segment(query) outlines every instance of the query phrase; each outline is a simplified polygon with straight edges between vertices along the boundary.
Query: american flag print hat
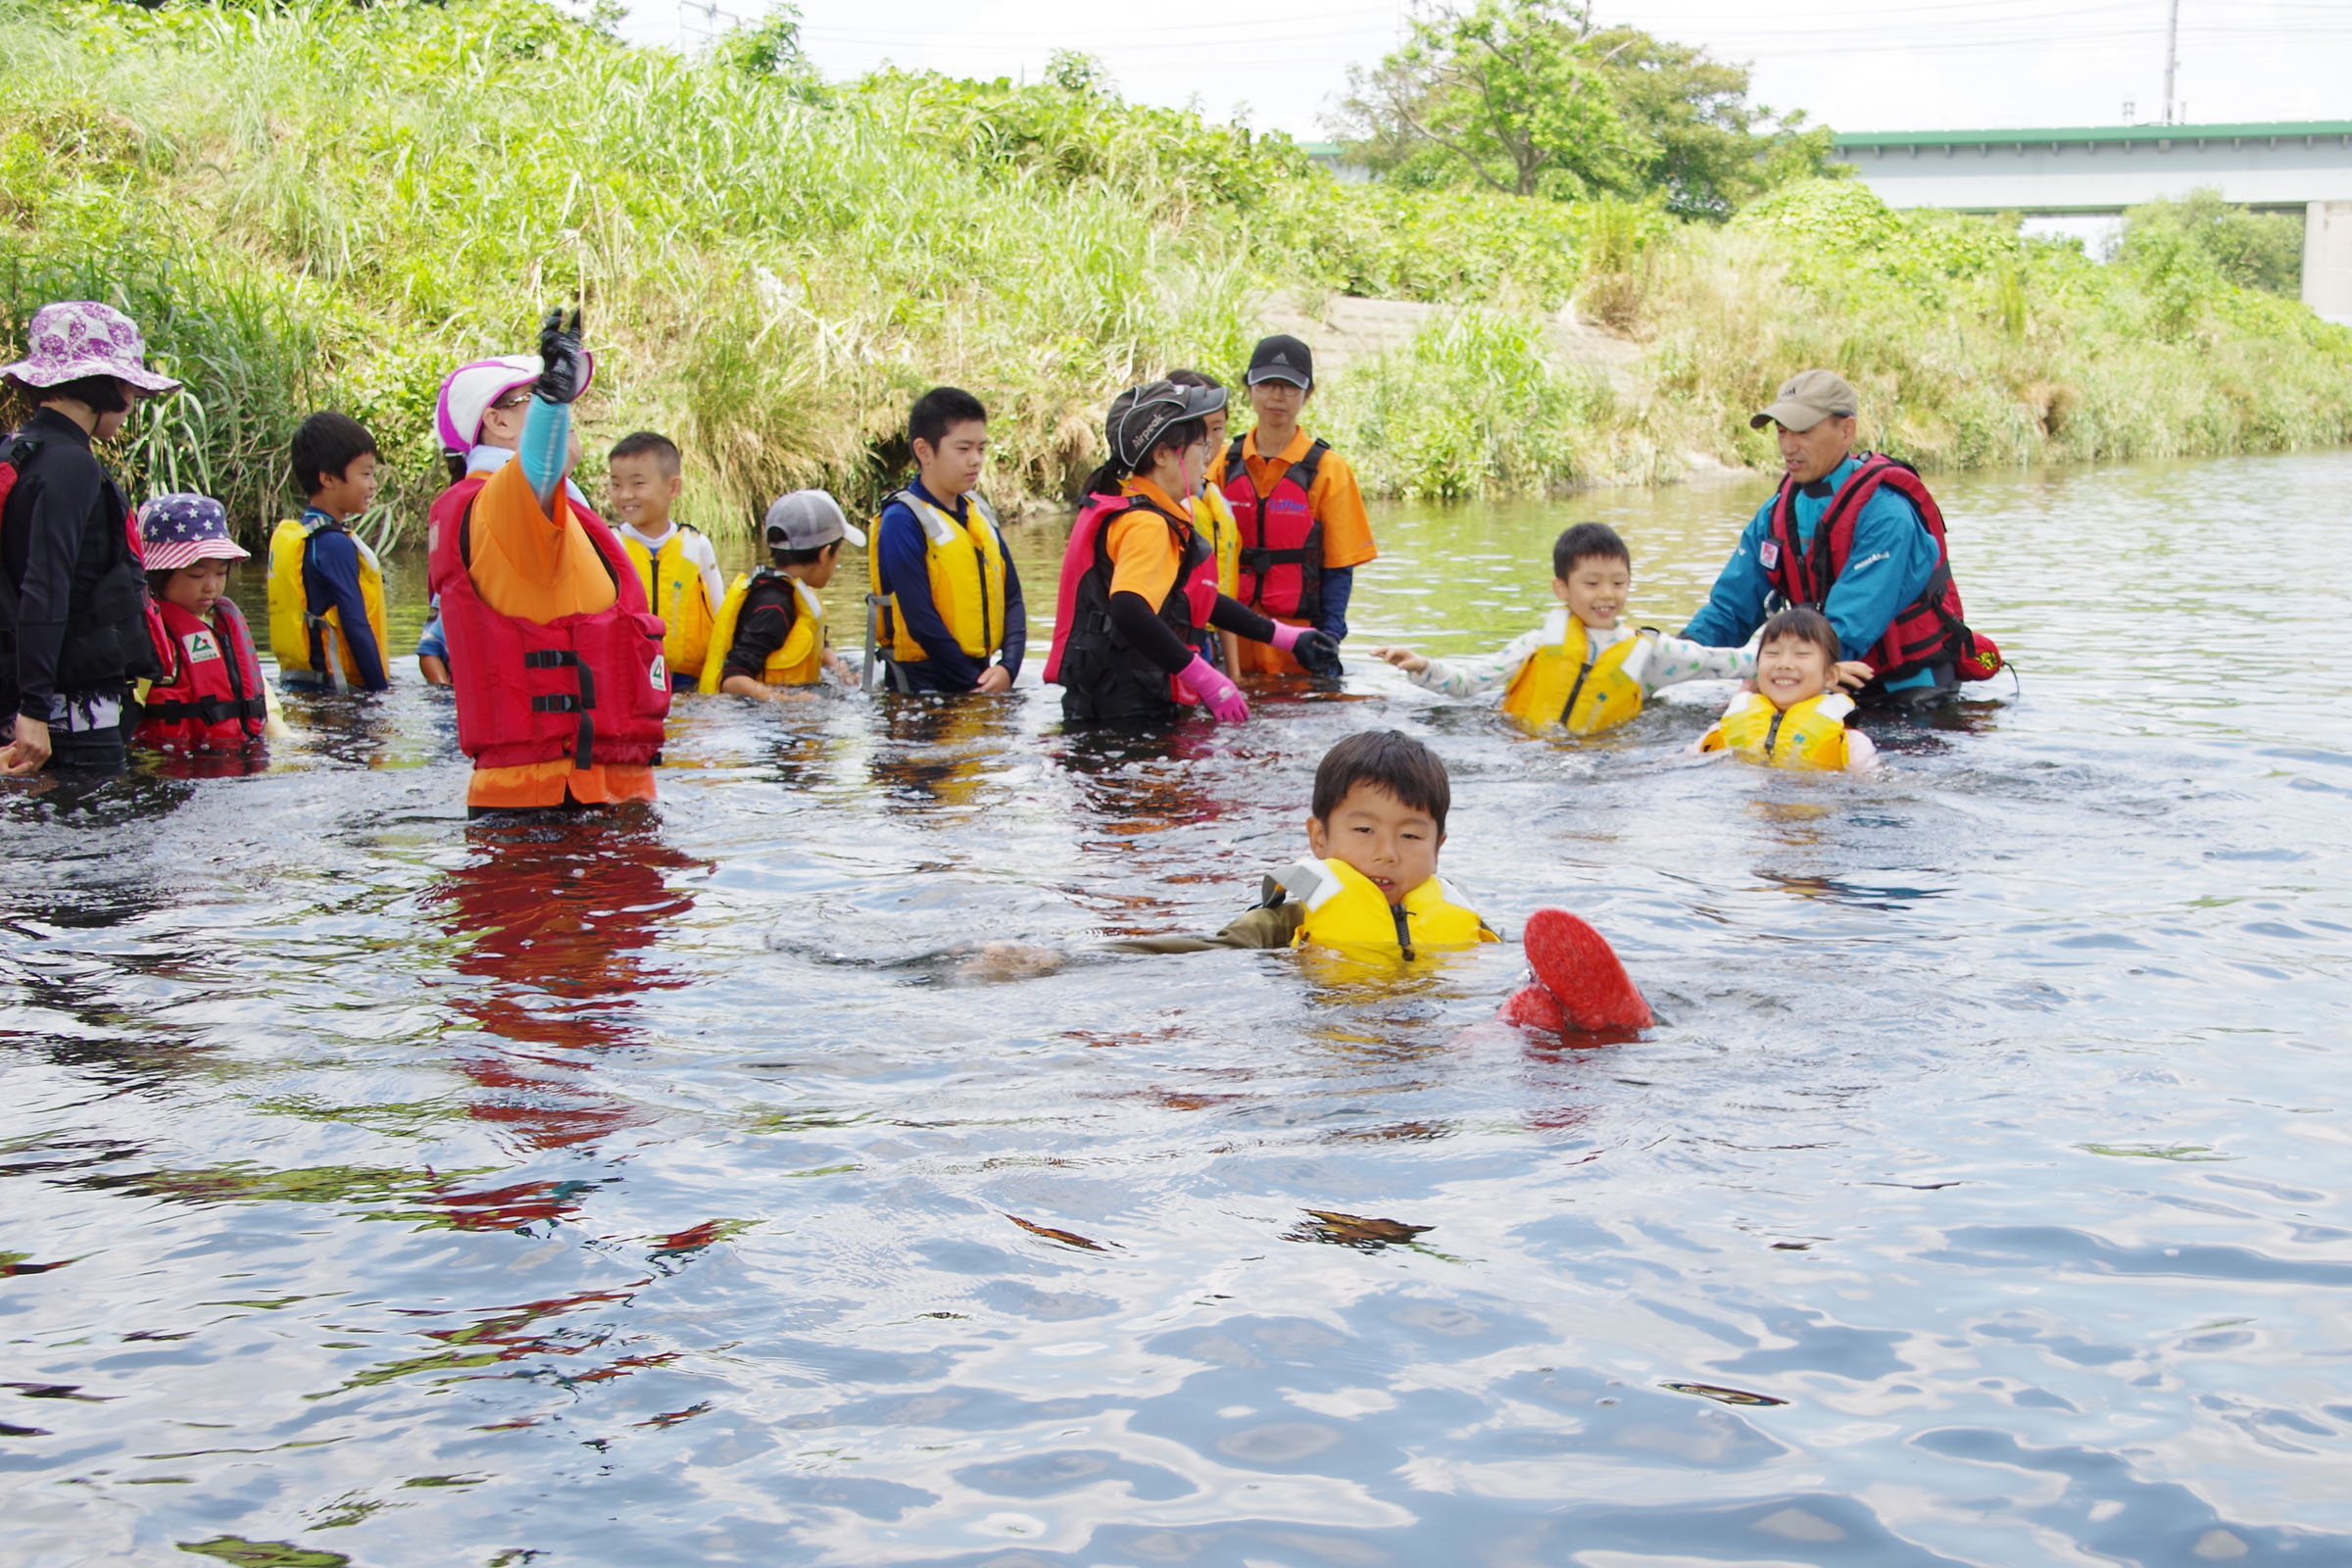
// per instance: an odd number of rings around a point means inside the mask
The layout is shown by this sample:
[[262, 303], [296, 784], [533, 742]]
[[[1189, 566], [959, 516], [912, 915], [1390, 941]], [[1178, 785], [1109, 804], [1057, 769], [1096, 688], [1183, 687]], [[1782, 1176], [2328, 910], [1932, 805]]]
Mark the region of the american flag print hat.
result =
[[140, 509], [139, 519], [144, 568], [151, 570], [176, 569], [206, 559], [242, 560], [250, 554], [231, 539], [224, 505], [210, 497], [191, 494], [169, 494], [152, 498]]

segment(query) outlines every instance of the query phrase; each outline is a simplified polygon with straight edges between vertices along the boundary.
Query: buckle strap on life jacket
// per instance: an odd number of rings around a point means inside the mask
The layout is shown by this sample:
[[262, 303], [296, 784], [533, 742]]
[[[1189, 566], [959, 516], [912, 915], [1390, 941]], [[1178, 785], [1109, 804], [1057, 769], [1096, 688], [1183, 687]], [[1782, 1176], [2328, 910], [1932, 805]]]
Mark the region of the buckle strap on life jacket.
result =
[[267, 719], [267, 703], [265, 698], [228, 699], [210, 697], [198, 700], [169, 700], [145, 704], [145, 716], [167, 722], [178, 722], [194, 719], [211, 726], [230, 720]]
[[1777, 710], [1769, 723], [1763, 745], [1763, 752], [1767, 759], [1773, 758], [1777, 744], [1777, 739], [1787, 714], [1787, 710]]
[[565, 713], [574, 712], [579, 714], [572, 751], [574, 770], [586, 770], [594, 764], [592, 712], [597, 704], [593, 669], [586, 664], [574, 650], [527, 650], [522, 657], [524, 667], [534, 669], [572, 667], [576, 672], [578, 692], [534, 695], [529, 703], [534, 712]]

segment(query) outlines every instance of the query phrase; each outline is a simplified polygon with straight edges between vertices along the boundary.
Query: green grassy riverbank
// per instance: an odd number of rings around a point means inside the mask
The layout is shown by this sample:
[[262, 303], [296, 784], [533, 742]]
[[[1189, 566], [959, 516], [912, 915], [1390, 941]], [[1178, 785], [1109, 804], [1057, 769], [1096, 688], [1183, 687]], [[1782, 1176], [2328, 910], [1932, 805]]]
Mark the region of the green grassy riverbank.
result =
[[[1236, 373], [1269, 301], [1350, 294], [1431, 307], [1416, 337], [1329, 376], [1310, 415], [1380, 494], [1443, 496], [1540, 492], [1585, 482], [1670, 482], [1699, 466], [1769, 460], [1741, 417], [1796, 368], [1837, 365], [1865, 392], [1874, 441], [1931, 466], [2291, 449], [2352, 440], [2352, 337], [2290, 302], [2236, 286], [2189, 244], [2142, 245], [2106, 267], [1984, 220], [1891, 213], [1850, 181], [1788, 185], [1719, 225], [1672, 220], [1654, 207], [1337, 184], [1285, 138], [1125, 104], [1092, 86], [985, 84], [896, 73], [829, 86], [741, 46], [694, 60], [625, 45], [529, 0], [229, 7], [0, 0], [0, 325], [14, 342], [43, 299], [96, 296], [128, 309], [191, 394], [153, 406], [127, 458], [143, 483], [220, 494], [248, 530], [285, 507], [284, 437], [311, 407], [345, 407], [374, 427], [397, 475], [386, 522], [415, 518], [438, 483], [429, 411], [439, 375], [461, 357], [524, 349], [544, 303], [584, 299], [600, 372], [583, 414], [592, 445], [644, 425], [673, 433], [690, 456], [688, 515], [726, 530], [782, 488], [821, 483], [868, 503], [902, 464], [905, 405], [928, 384], [964, 384], [993, 409], [995, 493], [1057, 500], [1097, 459], [1101, 411], [1119, 388], [1182, 363]], [[1629, 345], [1615, 374], [1562, 361], [1545, 330], [1566, 310]]]

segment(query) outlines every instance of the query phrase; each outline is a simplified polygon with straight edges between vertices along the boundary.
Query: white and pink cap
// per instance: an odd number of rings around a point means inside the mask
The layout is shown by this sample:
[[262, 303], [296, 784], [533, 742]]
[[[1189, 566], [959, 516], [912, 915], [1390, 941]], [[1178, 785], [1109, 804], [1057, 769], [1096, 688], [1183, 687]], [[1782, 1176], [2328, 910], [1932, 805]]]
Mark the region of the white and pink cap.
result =
[[[517, 355], [468, 363], [452, 371], [440, 385], [436, 410], [437, 432], [444, 452], [462, 457], [478, 444], [482, 418], [492, 405], [514, 389], [535, 383], [544, 368], [540, 356]], [[593, 356], [582, 354], [588, 371], [579, 389], [584, 392], [593, 375]]]
[[26, 358], [0, 368], [0, 375], [29, 388], [43, 389], [91, 376], [112, 376], [152, 396], [178, 391], [181, 382], [144, 367], [145, 343], [137, 325], [119, 311], [97, 302], [74, 301], [47, 304], [35, 313], [30, 325]]

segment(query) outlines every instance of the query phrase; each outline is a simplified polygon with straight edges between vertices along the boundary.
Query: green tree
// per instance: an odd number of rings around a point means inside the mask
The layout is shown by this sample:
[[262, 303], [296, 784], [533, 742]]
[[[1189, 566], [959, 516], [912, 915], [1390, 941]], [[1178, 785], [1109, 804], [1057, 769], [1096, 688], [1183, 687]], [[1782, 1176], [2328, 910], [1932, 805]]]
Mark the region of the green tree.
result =
[[1334, 125], [1363, 161], [1393, 182], [1411, 186], [1477, 184], [1521, 195], [1659, 197], [1671, 214], [1720, 220], [1744, 202], [1790, 179], [1822, 175], [1831, 150], [1831, 132], [1748, 102], [1748, 71], [1632, 27], [1593, 28], [1587, 9], [1571, 0], [1479, 0], [1474, 9], [1442, 11], [1413, 21], [1407, 44], [1372, 71], [1351, 73], [1351, 92]]
[[1588, 14], [1567, 0], [1479, 0], [1475, 7], [1411, 19], [1408, 42], [1371, 71], [1350, 70], [1350, 90], [1336, 124], [1372, 167], [1407, 184], [1478, 183], [1508, 194], [1572, 198], [1632, 188], [1639, 168], [1636, 138], [1618, 112]]
[[2293, 298], [2300, 294], [2304, 221], [2297, 214], [2257, 213], [2225, 202], [2217, 190], [2204, 187], [2178, 201], [2160, 199], [2129, 210], [2115, 259], [2136, 269], [2168, 276], [2182, 270], [2181, 252], [2192, 254], [2233, 284]]
[[1834, 140], [1828, 127], [1806, 128], [1801, 111], [1783, 118], [1767, 107], [1748, 103], [1749, 71], [1712, 58], [1702, 48], [1662, 40], [1633, 27], [1616, 27], [1593, 34], [1620, 115], [1637, 135], [1638, 178], [1642, 190], [1661, 193], [1666, 210], [1681, 217], [1721, 220], [1748, 200], [1793, 179], [1820, 176], [1828, 171]]

